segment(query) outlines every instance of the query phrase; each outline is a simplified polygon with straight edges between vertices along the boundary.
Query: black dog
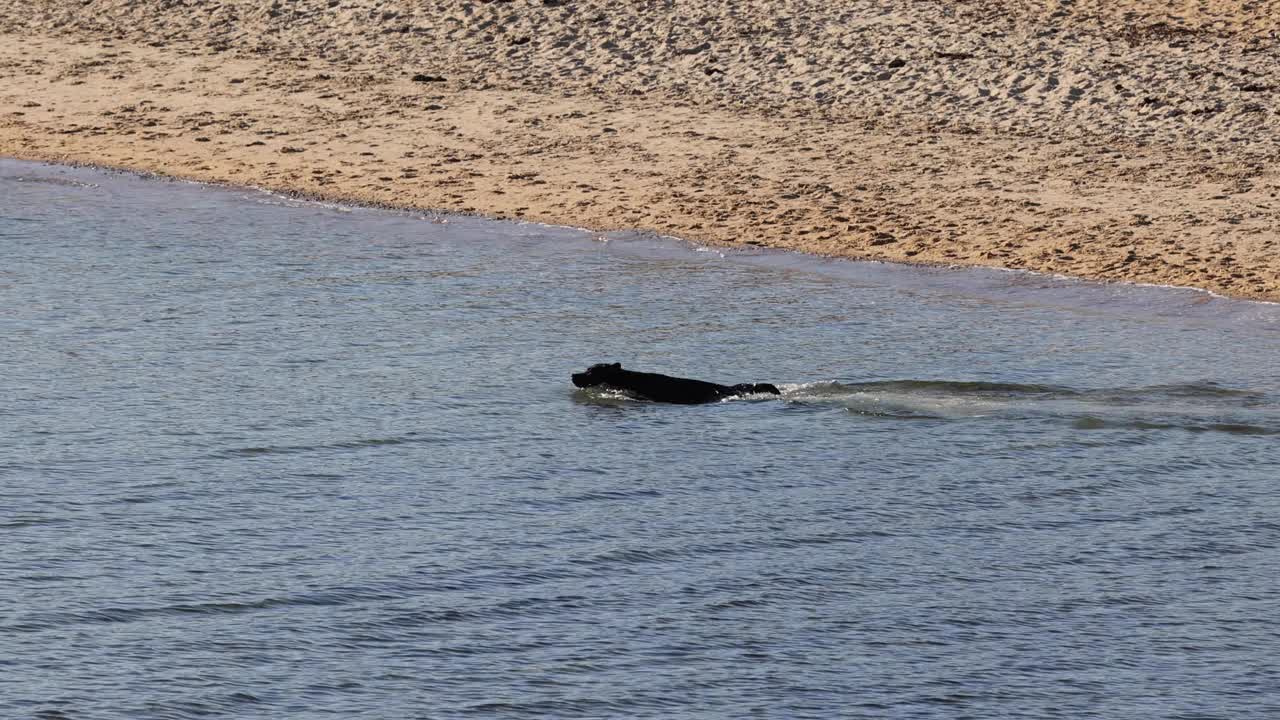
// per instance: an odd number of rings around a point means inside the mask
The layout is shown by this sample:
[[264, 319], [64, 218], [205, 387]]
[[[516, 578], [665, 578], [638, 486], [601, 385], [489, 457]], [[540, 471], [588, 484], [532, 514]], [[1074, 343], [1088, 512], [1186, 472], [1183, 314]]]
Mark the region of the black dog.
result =
[[572, 374], [572, 383], [579, 388], [604, 386], [629, 392], [642, 398], [657, 402], [684, 404], [697, 404], [717, 401], [725, 398], [760, 393], [780, 395], [778, 388], [768, 383], [752, 384], [748, 383], [728, 386], [692, 379], [678, 378], [660, 374], [636, 372], [622, 369], [620, 363], [593, 365], [584, 372]]

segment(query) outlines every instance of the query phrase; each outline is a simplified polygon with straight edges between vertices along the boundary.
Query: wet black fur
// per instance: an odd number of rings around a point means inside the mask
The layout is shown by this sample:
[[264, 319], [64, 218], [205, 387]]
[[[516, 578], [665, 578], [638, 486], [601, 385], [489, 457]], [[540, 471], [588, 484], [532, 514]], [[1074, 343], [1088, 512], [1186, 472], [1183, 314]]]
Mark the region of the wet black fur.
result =
[[603, 386], [628, 392], [645, 399], [657, 402], [684, 404], [697, 404], [717, 401], [725, 398], [759, 393], [780, 394], [778, 388], [771, 384], [765, 383], [754, 384], [748, 383], [729, 386], [693, 379], [680, 378], [654, 373], [636, 372], [622, 369], [620, 363], [593, 365], [584, 372], [572, 374], [572, 383], [579, 388]]

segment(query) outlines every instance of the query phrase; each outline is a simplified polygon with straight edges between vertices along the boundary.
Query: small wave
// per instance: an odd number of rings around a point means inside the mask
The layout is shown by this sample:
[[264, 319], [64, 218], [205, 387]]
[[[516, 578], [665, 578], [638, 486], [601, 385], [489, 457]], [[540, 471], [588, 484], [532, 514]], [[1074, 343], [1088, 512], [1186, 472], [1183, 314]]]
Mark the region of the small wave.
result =
[[646, 548], [634, 547], [614, 549], [583, 558], [571, 559], [570, 564], [591, 567], [627, 566], [659, 563], [677, 559], [777, 549], [800, 549], [810, 547], [842, 544], [895, 537], [892, 533], [874, 530], [864, 530], [803, 536], [758, 538], [719, 543]]
[[361, 286], [375, 284], [399, 284], [447, 278], [471, 278], [478, 274], [472, 270], [424, 270], [420, 271], [404, 270], [406, 271], [362, 273], [350, 275], [312, 277], [291, 281], [290, 284], [296, 286], [322, 285], [327, 286]]
[[197, 699], [169, 700], [155, 700], [147, 701], [139, 707], [126, 709], [126, 716], [139, 717], [152, 717], [181, 719], [190, 718], [201, 718], [229, 714], [233, 716], [243, 711], [245, 705], [259, 705], [265, 702], [262, 698], [244, 691], [235, 691], [228, 693], [219, 693]]
[[630, 491], [622, 490], [604, 490], [589, 492], [577, 495], [562, 496], [553, 500], [564, 503], [611, 501], [662, 497], [662, 493], [655, 490], [643, 489]]
[[42, 517], [33, 517], [17, 517], [0, 521], [0, 531], [37, 526], [58, 525], [66, 524], [71, 521], [64, 518]]
[[381, 619], [363, 624], [364, 629], [381, 629], [401, 627], [412, 628], [458, 622], [520, 618], [560, 614], [569, 609], [582, 607], [591, 603], [593, 599], [580, 595], [557, 595], [549, 597], [538, 596], [510, 599], [487, 606], [474, 605], [463, 608], [431, 608], [401, 613], [385, 619]]
[[1118, 404], [1156, 400], [1176, 400], [1180, 399], [1209, 400], [1221, 399], [1228, 400], [1260, 401], [1265, 399], [1265, 393], [1246, 389], [1226, 387], [1210, 381], [1193, 383], [1155, 385], [1132, 388], [1110, 388], [1083, 390], [1079, 392], [1080, 396], [1093, 400], [1112, 402]]
[[620, 699], [573, 697], [557, 699], [531, 699], [507, 701], [487, 701], [459, 707], [457, 711], [464, 715], [472, 715], [484, 717], [628, 717], [644, 710], [655, 711], [683, 709], [682, 700], [676, 697], [657, 696], [653, 697], [628, 696]]
[[947, 420], [947, 416], [929, 412], [915, 411], [905, 408], [897, 410], [889, 410], [877, 408], [855, 407], [846, 407], [845, 411], [850, 414], [868, 418], [891, 420]]
[[734, 610], [744, 608], [762, 607], [771, 605], [772, 603], [769, 599], [760, 597], [754, 598], [736, 598], [718, 602], [707, 605], [704, 609], [708, 611], [715, 612], [726, 610]]
[[[241, 197], [249, 201], [262, 205], [295, 208], [314, 207], [344, 213], [350, 213], [357, 209], [354, 205], [335, 203], [307, 196], [302, 193], [284, 193], [267, 189], [257, 186], [249, 186], [257, 193], [250, 195], [242, 195]], [[205, 183], [195, 180], [195, 184], [205, 185]]]
[[[297, 445], [281, 445], [255, 446], [229, 449], [214, 453], [210, 457], [218, 459], [240, 458], [270, 455], [284, 455], [331, 450], [349, 450], [406, 444], [425, 444], [463, 441], [458, 439], [449, 439], [433, 436], [423, 436], [412, 432], [405, 435], [382, 438], [373, 438], [340, 442]], [[472, 437], [465, 440], [475, 441], [489, 438]]]
[[404, 592], [374, 587], [328, 591], [279, 597], [270, 597], [240, 602], [233, 601], [178, 604], [148, 607], [111, 607], [69, 612], [33, 613], [12, 624], [0, 626], [0, 633], [36, 632], [67, 625], [132, 623], [162, 617], [235, 615], [281, 608], [338, 606], [370, 601], [399, 599], [405, 596]]
[[97, 183], [91, 183], [63, 178], [35, 176], [21, 175], [8, 175], [4, 176], [0, 176], [0, 181], [9, 181], [27, 183], [43, 184], [68, 187], [91, 189], [99, 187]]
[[1084, 430], [1122, 429], [1129, 430], [1179, 430], [1196, 433], [1223, 433], [1235, 435], [1280, 435], [1280, 428], [1276, 428], [1246, 423], [1221, 422], [1209, 423], [1185, 422], [1161, 422], [1149, 420], [1121, 418], [1105, 418], [1093, 416], [1083, 416], [1076, 419], [1072, 424], [1074, 428]]

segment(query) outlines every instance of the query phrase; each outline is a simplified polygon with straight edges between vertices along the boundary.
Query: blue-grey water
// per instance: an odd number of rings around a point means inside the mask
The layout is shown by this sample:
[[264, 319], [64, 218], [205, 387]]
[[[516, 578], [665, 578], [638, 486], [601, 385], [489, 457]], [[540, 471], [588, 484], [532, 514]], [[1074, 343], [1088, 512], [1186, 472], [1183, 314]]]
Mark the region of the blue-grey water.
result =
[[[1280, 307], [1170, 289], [1095, 285], [1016, 273], [917, 269], [761, 252], [720, 252], [651, 237], [321, 205], [259, 193], [0, 160], [0, 718], [835, 718], [1277, 718], [1280, 698]], [[602, 361], [728, 383], [776, 382], [783, 396], [671, 407], [571, 387], [568, 374]]]

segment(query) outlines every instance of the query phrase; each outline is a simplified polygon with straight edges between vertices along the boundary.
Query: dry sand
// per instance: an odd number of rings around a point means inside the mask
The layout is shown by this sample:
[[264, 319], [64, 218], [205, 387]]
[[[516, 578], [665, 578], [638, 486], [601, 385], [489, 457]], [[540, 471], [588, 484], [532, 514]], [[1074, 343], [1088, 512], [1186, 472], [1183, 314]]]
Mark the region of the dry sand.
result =
[[1162, 3], [1090, 0], [656, 0], [616, 3], [600, 0], [301, 0], [268, 4], [259, 0], [0, 0], [0, 155], [113, 166], [360, 201], [515, 217], [603, 229], [642, 228], [711, 243], [746, 243], [860, 258], [1020, 268], [1094, 278], [1189, 285], [1238, 296], [1280, 298], [1280, 0], [1186, 0]]

